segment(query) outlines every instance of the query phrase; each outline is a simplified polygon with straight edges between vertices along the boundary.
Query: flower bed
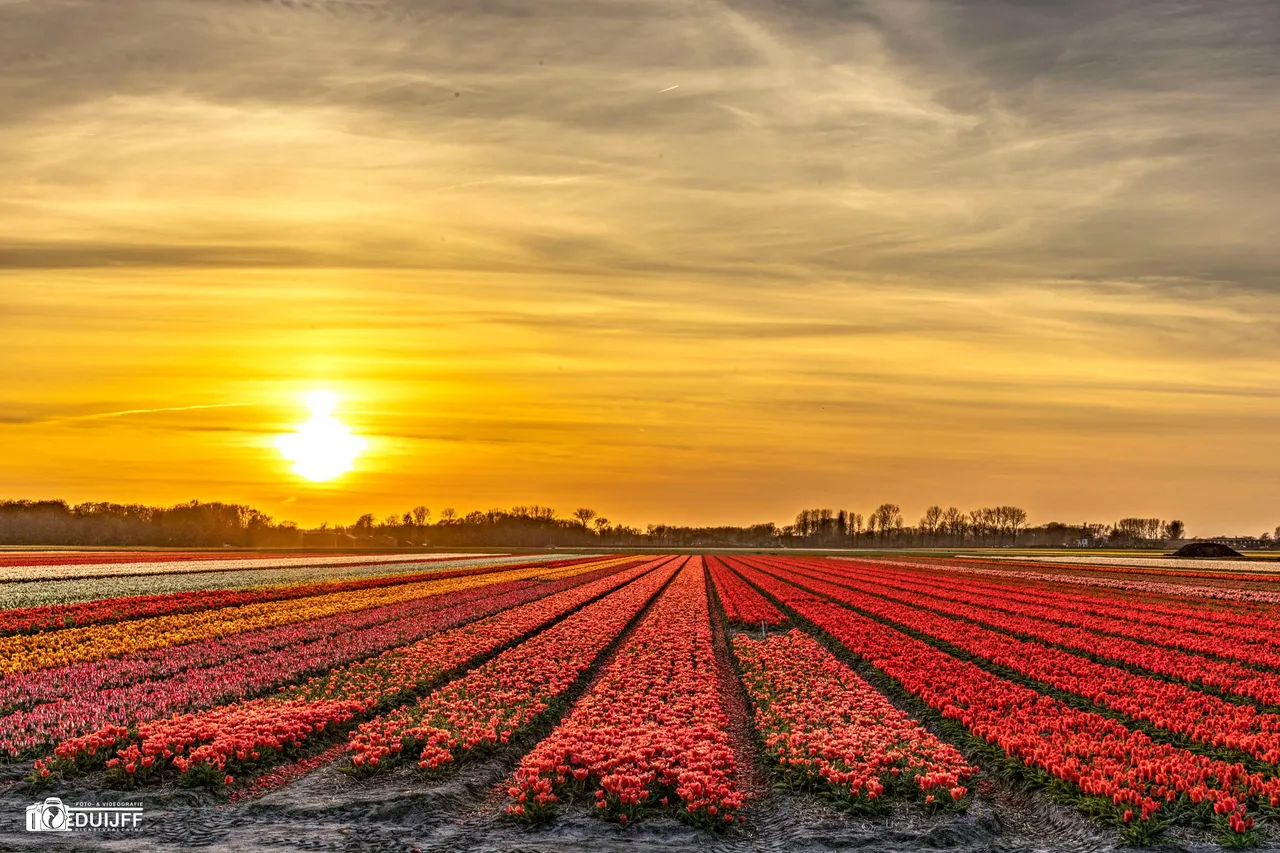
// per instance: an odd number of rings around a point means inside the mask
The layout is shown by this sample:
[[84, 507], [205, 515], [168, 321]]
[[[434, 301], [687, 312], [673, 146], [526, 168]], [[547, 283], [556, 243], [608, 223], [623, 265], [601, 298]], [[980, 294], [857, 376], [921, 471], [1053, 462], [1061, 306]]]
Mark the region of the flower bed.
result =
[[761, 594], [728, 569], [722, 561], [714, 557], [708, 557], [706, 562], [721, 605], [729, 622], [736, 625], [755, 626], [765, 625], [770, 626], [783, 625], [786, 621], [785, 616]]
[[[1016, 615], [976, 604], [966, 605], [919, 595], [865, 579], [846, 580], [845, 584], [908, 604], [926, 602], [933, 611], [963, 618], [1044, 642], [1141, 668], [1153, 673], [1249, 698], [1267, 705], [1280, 704], [1280, 673], [1259, 670], [1239, 662], [1185, 652], [1124, 637], [1106, 635], [1040, 618]], [[809, 570], [791, 567], [797, 577], [820, 578], [825, 576]]]
[[1019, 592], [1000, 585], [975, 582], [960, 578], [937, 579], [919, 572], [885, 570], [881, 567], [863, 569], [851, 568], [834, 572], [816, 560], [806, 570], [826, 572], [826, 576], [861, 583], [867, 580], [914, 595], [982, 606], [1104, 634], [1117, 635], [1150, 644], [1221, 657], [1271, 668], [1280, 667], [1280, 621], [1264, 613], [1236, 613], [1189, 608], [1171, 614], [1166, 607], [1149, 608], [1140, 600], [1105, 605], [1087, 597], [1046, 590]]
[[670, 584], [595, 683], [559, 726], [523, 759], [511, 787], [508, 813], [530, 821], [551, 818], [558, 804], [576, 794], [595, 801], [599, 814], [627, 824], [647, 808], [671, 807], [687, 819], [706, 824], [731, 823], [743, 800], [734, 783], [736, 768], [715, 678], [710, 675], [717, 665], [713, 648], [705, 576], [701, 558], [693, 559]]
[[1280, 779], [1250, 772], [1238, 763], [1221, 761], [1161, 743], [1098, 714], [1074, 709], [1056, 700], [996, 676], [900, 632], [762, 572], [746, 568], [748, 578], [896, 681], [903, 689], [1026, 766], [1077, 790], [1076, 804], [1093, 812], [1107, 814], [1135, 840], [1147, 840], [1158, 833], [1165, 818], [1192, 821], [1220, 819], [1226, 841], [1249, 833], [1254, 823], [1246, 807], [1280, 804]]
[[845, 804], [858, 810], [879, 811], [888, 797], [896, 795], [916, 799], [928, 807], [963, 806], [969, 789], [962, 783], [978, 770], [967, 763], [956, 748], [938, 740], [809, 636], [795, 630], [759, 641], [743, 635], [735, 636], [732, 648], [742, 670], [742, 678], [755, 709], [754, 720], [767, 754], [779, 765], [781, 775], [793, 785], [815, 786], [838, 795]]
[[472, 568], [492, 568], [513, 567], [560, 561], [563, 557], [533, 555], [522, 557], [490, 557], [386, 563], [284, 567], [266, 566], [233, 570], [135, 575], [75, 580], [60, 579], [21, 583], [0, 583], [0, 610], [77, 604], [111, 598], [120, 599], [137, 596], [165, 595], [194, 591], [229, 590], [374, 577], [381, 577]]
[[118, 781], [128, 786], [151, 781], [175, 771], [189, 782], [220, 786], [225, 776], [254, 770], [296, 750], [316, 737], [403, 702], [448, 673], [465, 668], [470, 661], [490, 653], [653, 569], [653, 561], [546, 597], [387, 652], [376, 658], [347, 666], [270, 697], [245, 701], [138, 725], [135, 731], [116, 725], [60, 743], [55, 749], [52, 761], [37, 761], [36, 777], [49, 770], [73, 773], [105, 763]]
[[115, 659], [0, 678], [0, 703], [11, 711], [0, 718], [0, 754], [16, 757], [111, 724], [125, 726], [178, 713], [236, 701], [413, 642], [435, 633], [600, 577], [608, 568], [545, 582], [532, 579], [467, 590], [204, 642], [150, 651]]
[[507, 742], [513, 733], [533, 722], [559, 696], [569, 689], [674, 574], [683, 560], [678, 559], [616, 591], [425, 697], [419, 704], [404, 707], [359, 726], [349, 739], [353, 765], [366, 770], [386, 766], [388, 760], [417, 750], [418, 767], [431, 770], [452, 762], [458, 753]]
[[[0, 611], [0, 635], [40, 633], [44, 631], [238, 606], [248, 604], [297, 599], [330, 593], [393, 586], [417, 582], [485, 574], [528, 567], [517, 565], [494, 564], [472, 568], [418, 572], [349, 579], [340, 579], [309, 583], [221, 590], [191, 590], [174, 593], [107, 598], [69, 604], [59, 604]], [[534, 565], [549, 568], [589, 562], [585, 560], [541, 562]]]
[[[1080, 656], [993, 631], [972, 622], [949, 618], [924, 606], [889, 601], [872, 594], [875, 585], [864, 583], [855, 589], [801, 577], [796, 582], [820, 594], [906, 628], [943, 641], [967, 653], [1006, 668], [1030, 680], [1036, 681], [1179, 735], [1211, 749], [1224, 747], [1244, 753], [1270, 765], [1280, 762], [1280, 716], [1261, 712], [1252, 706], [1232, 703], [1189, 687], [1094, 662]], [[1096, 653], [1107, 657], [1107, 638], [1101, 638]]]
[[540, 566], [504, 572], [326, 594], [285, 602], [266, 602], [189, 614], [176, 614], [133, 621], [66, 629], [33, 635], [17, 635], [0, 638], [0, 674], [21, 673], [39, 669], [120, 656], [134, 652], [189, 643], [416, 599], [462, 589], [563, 572], [585, 571], [608, 564], [604, 561], [550, 570]]

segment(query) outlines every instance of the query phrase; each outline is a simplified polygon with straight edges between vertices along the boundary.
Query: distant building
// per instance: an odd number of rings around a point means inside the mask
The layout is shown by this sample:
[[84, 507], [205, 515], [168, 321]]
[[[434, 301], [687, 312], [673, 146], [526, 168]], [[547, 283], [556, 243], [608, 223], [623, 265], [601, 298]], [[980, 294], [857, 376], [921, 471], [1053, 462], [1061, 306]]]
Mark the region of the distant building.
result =
[[302, 535], [302, 546], [305, 548], [334, 548], [338, 547], [338, 533], [331, 531], [305, 531]]
[[1216, 537], [1202, 539], [1197, 541], [1210, 542], [1227, 546], [1238, 550], [1256, 550], [1260, 548], [1268, 547], [1271, 543], [1258, 537]]

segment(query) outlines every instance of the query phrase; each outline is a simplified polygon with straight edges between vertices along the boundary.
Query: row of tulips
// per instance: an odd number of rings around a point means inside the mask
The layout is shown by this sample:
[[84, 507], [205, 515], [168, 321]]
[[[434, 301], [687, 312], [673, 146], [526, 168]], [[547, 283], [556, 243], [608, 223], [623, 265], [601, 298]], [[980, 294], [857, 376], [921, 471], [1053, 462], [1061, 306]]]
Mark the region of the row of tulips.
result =
[[926, 807], [963, 806], [968, 789], [962, 782], [976, 772], [955, 748], [938, 740], [809, 636], [795, 630], [758, 641], [739, 634], [732, 644], [754, 711], [755, 724], [767, 754], [778, 763], [782, 777], [795, 786], [817, 786], [832, 792], [856, 810], [879, 810], [892, 795], [921, 799]]
[[[1225, 628], [1250, 627], [1252, 639], [1261, 639], [1264, 633], [1256, 630], [1259, 625], [1268, 630], [1280, 630], [1280, 613], [1274, 607], [1263, 604], [1200, 599], [1189, 597], [1106, 590], [1078, 585], [972, 575], [961, 578], [969, 586], [987, 587], [1005, 593], [1052, 598], [1063, 595], [1070, 597], [1074, 604], [1092, 613], [1123, 617], [1131, 613], [1137, 621], [1150, 621], [1154, 624], [1171, 624], [1160, 617], [1193, 618], [1200, 627], [1192, 629], [1210, 633]], [[943, 568], [933, 567], [927, 570], [913, 568], [905, 571], [924, 574], [939, 582], [946, 583], [957, 578], [956, 574]], [[858, 565], [878, 565], [873, 562]]]
[[252, 771], [324, 735], [403, 702], [449, 674], [554, 621], [656, 567], [656, 561], [612, 572], [607, 576], [394, 649], [374, 658], [346, 666], [274, 695], [139, 724], [134, 729], [114, 725], [58, 744], [50, 760], [36, 761], [35, 778], [46, 778], [52, 771], [66, 774], [105, 764], [117, 780], [127, 785], [146, 783], [174, 771], [193, 784], [223, 785], [233, 773]]
[[[185, 555], [162, 560], [150, 560], [133, 555], [129, 560], [116, 559], [112, 556], [84, 555], [68, 561], [48, 556], [21, 558], [0, 566], [0, 582], [23, 582], [62, 579], [77, 579], [132, 575], [222, 571], [308, 566], [335, 566], [423, 561], [422, 559], [402, 554], [284, 556], [261, 554], [253, 556], [224, 556], [208, 559], [200, 555]], [[428, 555], [427, 560], [471, 555], [445, 555]]]
[[1254, 706], [1231, 703], [1193, 688], [1134, 673], [1118, 667], [1099, 664], [1083, 657], [984, 628], [973, 622], [950, 618], [928, 609], [929, 604], [905, 604], [876, 596], [874, 584], [861, 583], [853, 589], [797, 574], [795, 582], [836, 601], [908, 629], [948, 643], [962, 651], [1011, 670], [1028, 679], [1040, 682], [1210, 747], [1224, 747], [1246, 753], [1268, 764], [1280, 763], [1280, 715], [1259, 712]]
[[[452, 590], [403, 602], [190, 643], [140, 651], [115, 658], [37, 670], [0, 678], [0, 720], [10, 713], [69, 698], [129, 686], [148, 680], [172, 680], [192, 671], [221, 666], [237, 659], [247, 660], [256, 655], [319, 640], [343, 631], [353, 631], [441, 609], [487, 594], [503, 594], [533, 584], [553, 584], [548, 576], [571, 577], [579, 574], [573, 566], [549, 569], [547, 575], [478, 586], [461, 579]], [[606, 570], [588, 565], [584, 580]]]
[[1185, 558], [1159, 557], [1058, 556], [1036, 560], [1017, 558], [1009, 559], [953, 558], [959, 561], [995, 565], [1013, 564], [1044, 569], [1084, 572], [1120, 572], [1128, 574], [1241, 582], [1272, 583], [1280, 582], [1280, 572], [1268, 571], [1266, 565], [1244, 560], [1227, 560], [1215, 559], [1211, 562], [1201, 561], [1199, 565], [1208, 565], [1207, 569], [1187, 568], [1190, 564]]
[[[98, 599], [92, 601], [12, 609], [0, 611], [0, 635], [40, 633], [44, 631], [237, 606], [248, 604], [304, 598], [323, 594], [399, 585], [416, 582], [491, 573], [497, 571], [530, 567], [522, 565], [491, 564], [478, 567], [434, 570], [356, 578], [347, 578], [308, 583], [218, 590], [200, 590]], [[545, 568], [573, 565], [586, 559], [536, 563]]]
[[1221, 761], [1152, 740], [1102, 715], [1080, 710], [995, 675], [770, 574], [741, 565], [744, 576], [899, 683], [908, 692], [1020, 762], [1079, 790], [1094, 808], [1109, 801], [1115, 820], [1139, 838], [1156, 834], [1164, 818], [1194, 819], [1218, 817], [1230, 839], [1251, 832], [1254, 820], [1247, 812], [1248, 805], [1280, 805], [1280, 779], [1250, 772], [1238, 763]]
[[[1063, 574], [1032, 570], [994, 568], [979, 564], [967, 564], [945, 563], [945, 570], [955, 574], [1017, 579], [1164, 596], [1247, 603], [1271, 606], [1280, 605], [1280, 591], [1242, 587], [1230, 584], [1184, 583], [1155, 580], [1145, 580], [1138, 577], [1119, 577], [1088, 574]], [[940, 564], [898, 559], [876, 559], [877, 564], [938, 569]]]
[[894, 568], [928, 575], [943, 582], [960, 576], [972, 583], [988, 583], [1006, 590], [1026, 593], [1065, 594], [1099, 608], [1096, 612], [1113, 614], [1131, 606], [1141, 612], [1179, 616], [1193, 614], [1207, 622], [1231, 625], [1239, 622], [1242, 613], [1269, 620], [1280, 628], [1280, 616], [1273, 607], [1264, 604], [1207, 599], [1178, 595], [1107, 589], [1072, 583], [1065, 580], [1020, 578], [1010, 573], [985, 575], [955, 572], [956, 567], [969, 567], [975, 564], [965, 561], [950, 563], [941, 561], [913, 562], [907, 567], [897, 567], [878, 559], [837, 559], [823, 561], [835, 565], [851, 564], [865, 568], [869, 566]]
[[353, 766], [364, 769], [385, 768], [388, 763], [416, 750], [419, 768], [433, 770], [454, 760], [456, 754], [508, 742], [511, 736], [537, 719], [554, 700], [570, 688], [672, 577], [682, 562], [679, 558], [599, 600], [425, 697], [420, 703], [402, 708], [358, 726], [349, 739]]
[[[72, 563], [99, 562], [103, 563], [184, 560], [213, 560], [227, 558], [237, 559], [247, 555], [235, 552], [214, 551], [200, 552], [165, 551], [82, 551], [53, 550], [49, 551], [24, 551], [5, 554], [0, 554], [0, 567], [14, 565], [58, 565]], [[279, 556], [306, 556], [299, 554], [285, 553]]]
[[756, 590], [744, 582], [715, 557], [707, 557], [706, 561], [717, 595], [726, 617], [731, 624], [751, 626], [777, 626], [785, 623], [786, 618], [777, 608]]
[[195, 642], [412, 600], [458, 589], [483, 586], [534, 577], [555, 577], [557, 573], [575, 573], [629, 561], [632, 557], [579, 564], [550, 570], [541, 566], [451, 579], [424, 581], [395, 586], [324, 594], [286, 602], [265, 602], [189, 614], [174, 614], [118, 623], [69, 628], [32, 635], [16, 635], [0, 638], [0, 674], [10, 674], [122, 656], [129, 653]]
[[125, 726], [179, 712], [209, 707], [250, 697], [420, 639], [428, 635], [597, 578], [610, 568], [553, 581], [524, 580], [458, 592], [205, 642], [145, 652], [120, 659], [24, 674], [0, 680], [0, 702], [25, 706], [0, 717], [0, 754], [18, 757], [111, 724]]
[[[0, 678], [0, 714], [5, 715], [70, 698], [122, 688], [153, 680], [172, 683], [185, 677], [195, 677], [200, 670], [210, 669], [314, 642], [345, 632], [357, 631], [441, 610], [488, 595], [504, 595], [530, 586], [554, 583], [528, 578], [483, 586], [472, 586], [461, 580], [454, 590], [411, 600], [197, 642], [135, 652], [121, 657], [39, 670]], [[584, 579], [592, 577], [592, 571], [584, 574]]]
[[645, 808], [671, 807], [688, 820], [722, 825], [732, 821], [743, 800], [735, 785], [736, 764], [716, 679], [707, 674], [716, 672], [704, 565], [696, 556], [677, 575], [624, 643], [585, 696], [575, 704], [565, 719], [521, 761], [510, 790], [509, 814], [530, 821], [549, 819], [563, 800], [579, 795], [594, 800], [599, 814], [626, 824]]
[[[225, 550], [187, 551], [182, 550], [174, 551], [148, 550], [144, 551], [58, 550], [26, 551], [0, 554], [0, 567], [12, 566], [141, 564], [154, 563], [186, 563], [232, 561], [242, 562], [253, 561], [271, 562], [282, 559], [294, 559], [318, 557], [328, 559], [348, 556], [318, 551], [279, 551], [265, 552]], [[388, 559], [390, 555], [356, 555], [355, 559], [373, 556], [380, 560]], [[432, 554], [428, 557], [449, 557], [455, 555], [445, 554]]]
[[137, 596], [161, 595], [198, 591], [227, 590], [323, 582], [337, 580], [419, 573], [427, 570], [440, 571], [476, 567], [526, 564], [562, 559], [562, 555], [534, 556], [518, 557], [479, 557], [442, 560], [333, 566], [313, 566], [245, 569], [221, 571], [122, 576], [87, 580], [48, 580], [31, 583], [0, 583], [0, 610], [74, 604], [110, 598], [120, 599]]
[[986, 606], [1015, 614], [1049, 620], [1103, 634], [1111, 634], [1154, 644], [1273, 668], [1280, 667], [1280, 639], [1275, 632], [1280, 625], [1264, 617], [1227, 623], [1206, 621], [1196, 612], [1171, 615], [1144, 610], [1139, 603], [1117, 606], [1099, 605], [1066, 593], [1048, 592], [1021, 593], [996, 584], [977, 583], [955, 578], [939, 579], [917, 572], [887, 570], [882, 566], [851, 568], [832, 573], [860, 582], [869, 578], [891, 586], [947, 600], [966, 603], [980, 601]]
[[[1131, 666], [1139, 667], [1149, 672], [1250, 699], [1265, 705], [1280, 705], [1280, 673], [1259, 670], [1238, 662], [1184, 652], [1119, 636], [1102, 635], [1083, 629], [1036, 617], [1022, 616], [987, 607], [978, 600], [971, 604], [954, 603], [935, 596], [928, 597], [865, 578], [845, 580], [863, 590], [906, 604], [926, 603], [935, 612], [957, 617], [1018, 635]], [[807, 568], [793, 566], [788, 568], [800, 576], [822, 578], [827, 576]]]

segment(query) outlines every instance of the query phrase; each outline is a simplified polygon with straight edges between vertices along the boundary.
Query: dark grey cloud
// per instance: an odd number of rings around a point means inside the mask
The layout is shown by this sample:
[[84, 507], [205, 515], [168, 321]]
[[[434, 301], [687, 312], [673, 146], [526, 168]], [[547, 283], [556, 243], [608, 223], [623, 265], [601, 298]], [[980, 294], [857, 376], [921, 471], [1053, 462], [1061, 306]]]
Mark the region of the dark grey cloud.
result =
[[255, 268], [336, 266], [338, 258], [288, 247], [274, 247], [259, 245], [192, 245], [107, 243], [67, 240], [11, 244], [0, 241], [0, 270], [38, 270], [123, 267], [127, 268], [170, 267], [219, 268], [251, 267]]
[[[132, 173], [137, 193], [162, 192], [184, 144], [219, 129], [251, 137], [255, 123], [308, 115], [335, 132], [320, 151], [299, 142], [309, 182], [362, 171], [387, 200], [385, 216], [325, 222], [327, 246], [317, 247], [263, 209], [201, 223], [211, 234], [128, 223], [54, 241], [27, 236], [0, 253], [0, 265], [12, 269], [87, 267], [355, 267], [698, 279], [712, 292], [735, 286], [803, 286], [807, 281], [883, 281], [888, 275], [941, 290], [1078, 281], [1183, 282], [1172, 298], [1236, 292], [1280, 294], [1280, 192], [1280, 7], [1269, 0], [1232, 2], [931, 0], [678, 2], [674, 0], [567, 0], [545, 3], [300, 0], [294, 2], [48, 0], [0, 5], [0, 121], [11, 131], [0, 145], [0, 175], [20, 188], [4, 218], [56, 217], [48, 198], [94, 197], [119, 169]], [[450, 245], [408, 224], [430, 207], [467, 208], [449, 228]], [[166, 104], [214, 111], [184, 139], [182, 113], [163, 121]], [[242, 140], [241, 159], [226, 169], [226, 181], [241, 181], [258, 148]], [[55, 156], [39, 154], [61, 127], [78, 128]]]

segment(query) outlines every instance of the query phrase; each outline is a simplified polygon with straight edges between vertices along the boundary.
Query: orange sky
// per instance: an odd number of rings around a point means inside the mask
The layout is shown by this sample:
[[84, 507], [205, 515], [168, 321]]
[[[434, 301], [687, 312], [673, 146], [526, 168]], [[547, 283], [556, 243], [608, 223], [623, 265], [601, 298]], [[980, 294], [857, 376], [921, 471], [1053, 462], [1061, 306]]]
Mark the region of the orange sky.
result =
[[[192, 498], [242, 501], [305, 524], [428, 507], [593, 506], [616, 523], [784, 523], [806, 505], [868, 510], [891, 500], [913, 521], [927, 505], [1022, 504], [1033, 520], [1110, 521], [1122, 515], [1182, 517], [1195, 534], [1256, 533], [1280, 523], [1280, 369], [1278, 58], [1256, 34], [1277, 31], [1267, 3], [1241, 2], [1230, 19], [1204, 5], [1075, 3], [1014, 14], [994, 3], [818, 3], [801, 10], [771, 4], [555, 3], [541, 17], [513, 15], [502, 4], [302, 3], [291, 6], [120, 1], [109, 9], [55, 0], [0, 4], [0, 347], [0, 495], [168, 503]], [[328, 485], [299, 480], [273, 442], [306, 416], [301, 396], [319, 387], [341, 394], [340, 417], [370, 443], [356, 470]]]

